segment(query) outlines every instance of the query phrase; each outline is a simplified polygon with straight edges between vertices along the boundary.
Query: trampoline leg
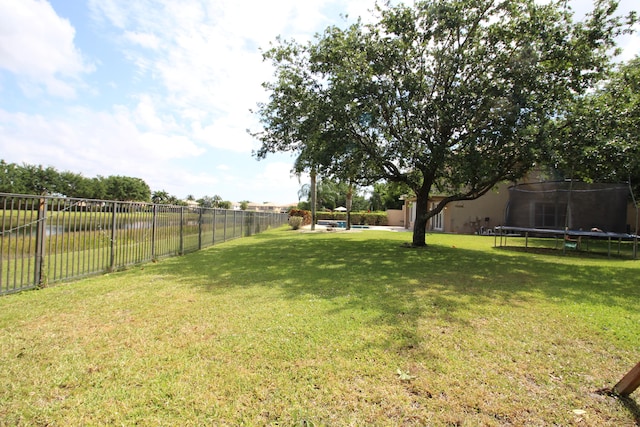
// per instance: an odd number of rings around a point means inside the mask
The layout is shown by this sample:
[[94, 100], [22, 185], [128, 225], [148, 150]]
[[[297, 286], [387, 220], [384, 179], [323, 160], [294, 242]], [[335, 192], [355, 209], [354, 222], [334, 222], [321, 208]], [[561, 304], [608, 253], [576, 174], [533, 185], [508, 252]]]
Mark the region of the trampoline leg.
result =
[[624, 376], [621, 381], [616, 384], [613, 389], [616, 393], [622, 396], [628, 396], [640, 386], [640, 363], [639, 363]]

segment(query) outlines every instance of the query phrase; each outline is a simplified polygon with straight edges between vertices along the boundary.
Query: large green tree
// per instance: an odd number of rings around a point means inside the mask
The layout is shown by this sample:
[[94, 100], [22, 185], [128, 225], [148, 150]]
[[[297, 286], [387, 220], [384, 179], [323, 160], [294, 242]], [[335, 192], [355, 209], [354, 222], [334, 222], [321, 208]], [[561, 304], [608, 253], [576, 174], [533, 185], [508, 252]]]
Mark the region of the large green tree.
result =
[[[276, 66], [276, 80], [265, 85], [272, 97], [257, 110], [264, 129], [254, 134], [263, 142], [258, 157], [273, 151], [298, 151], [323, 174], [340, 176], [349, 162], [348, 174], [372, 182], [380, 180], [407, 184], [417, 197], [417, 214], [413, 236], [414, 246], [425, 246], [426, 222], [452, 201], [474, 199], [483, 195], [501, 181], [521, 178], [542, 157], [547, 156], [550, 121], [564, 113], [567, 104], [595, 84], [608, 66], [615, 37], [625, 30], [623, 19], [615, 16], [616, 4], [612, 1], [596, 1], [593, 12], [582, 22], [573, 22], [571, 11], [563, 0], [540, 5], [533, 0], [425, 0], [414, 4], [380, 8], [377, 22], [367, 25], [360, 22], [345, 29], [330, 27], [314, 41], [304, 45], [282, 40], [264, 55]], [[427, 208], [432, 189], [447, 195], [432, 211]]]
[[22, 177], [21, 181], [22, 181], [26, 194], [51, 194], [58, 193], [58, 189], [60, 181], [60, 176], [57, 170], [51, 166], [45, 167], [41, 165], [35, 165], [23, 164], [21, 168]]
[[24, 175], [22, 172], [21, 167], [13, 163], [8, 163], [4, 160], [0, 158], [0, 192], [7, 193], [26, 193], [26, 186], [24, 182]]
[[59, 174], [59, 180], [56, 192], [67, 197], [80, 198], [100, 198], [102, 187], [97, 187], [94, 179], [87, 178], [80, 174], [68, 171], [64, 171]]
[[149, 201], [151, 197], [151, 191], [148, 185], [142, 180], [143, 179], [123, 176], [110, 176], [104, 179], [104, 182], [107, 200], [130, 201]]
[[626, 63], [620, 64], [603, 85], [596, 90], [576, 99], [574, 106], [568, 113], [557, 121], [560, 131], [554, 159], [554, 164], [566, 178], [575, 178], [589, 181], [608, 182], [621, 182], [630, 181], [636, 197], [640, 194], [640, 58], [636, 58]]
[[404, 199], [409, 195], [410, 189], [404, 184], [382, 182], [373, 184], [373, 190], [370, 197], [371, 210], [401, 209], [404, 203]]

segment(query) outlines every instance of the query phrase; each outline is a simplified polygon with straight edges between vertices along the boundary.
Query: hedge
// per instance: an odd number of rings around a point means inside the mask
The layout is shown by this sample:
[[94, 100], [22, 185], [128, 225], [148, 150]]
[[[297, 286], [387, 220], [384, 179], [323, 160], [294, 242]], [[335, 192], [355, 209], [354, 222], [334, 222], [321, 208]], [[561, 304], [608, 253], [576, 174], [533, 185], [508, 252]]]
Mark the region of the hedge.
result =
[[[386, 211], [366, 212], [368, 211], [351, 212], [351, 225], [388, 225], [388, 217]], [[317, 220], [346, 220], [347, 216], [346, 212], [317, 212]]]

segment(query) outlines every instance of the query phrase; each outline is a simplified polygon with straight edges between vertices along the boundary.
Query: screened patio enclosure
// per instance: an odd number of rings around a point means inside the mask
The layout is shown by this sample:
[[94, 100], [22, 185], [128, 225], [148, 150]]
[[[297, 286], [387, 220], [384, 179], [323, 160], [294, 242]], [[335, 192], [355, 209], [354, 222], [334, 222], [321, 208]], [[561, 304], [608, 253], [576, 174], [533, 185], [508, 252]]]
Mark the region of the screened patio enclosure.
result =
[[573, 181], [554, 181], [548, 182], [527, 183], [511, 186], [509, 190], [509, 201], [506, 208], [505, 223], [506, 227], [514, 227], [538, 229], [597, 231], [616, 233], [628, 233], [627, 222], [627, 207], [629, 191], [627, 184], [614, 184], [588, 183]]

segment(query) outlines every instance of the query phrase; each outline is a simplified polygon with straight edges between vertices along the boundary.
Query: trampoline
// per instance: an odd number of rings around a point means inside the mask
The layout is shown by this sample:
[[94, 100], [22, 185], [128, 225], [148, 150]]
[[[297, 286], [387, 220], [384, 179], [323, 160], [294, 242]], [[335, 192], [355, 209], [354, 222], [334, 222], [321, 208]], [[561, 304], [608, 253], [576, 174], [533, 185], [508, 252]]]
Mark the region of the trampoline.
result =
[[[507, 246], [507, 237], [525, 237], [525, 249], [529, 248], [529, 237], [552, 237], [556, 239], [556, 249], [561, 238], [563, 245], [563, 251], [568, 248], [573, 249], [580, 249], [579, 243], [587, 246], [588, 251], [589, 239], [598, 239], [607, 241], [607, 255], [611, 257], [612, 242], [617, 242], [618, 246], [618, 254], [620, 254], [620, 249], [622, 241], [636, 241], [639, 236], [625, 233], [618, 233], [599, 231], [564, 230], [502, 226], [495, 227], [494, 240], [494, 247], [500, 247]], [[634, 246], [634, 258], [637, 251]]]
[[511, 236], [525, 236], [525, 248], [529, 248], [529, 237], [554, 237], [557, 243], [561, 237], [563, 244], [563, 251], [567, 249], [578, 249], [585, 243], [588, 249], [589, 241], [595, 239], [607, 241], [607, 253], [610, 257], [612, 242], [617, 242], [619, 253], [622, 241], [629, 240], [636, 242], [633, 249], [634, 259], [636, 254], [637, 236], [629, 233], [626, 215], [629, 191], [628, 184], [617, 184], [587, 183], [567, 180], [530, 183], [516, 185], [509, 187], [509, 200], [505, 214], [505, 225], [495, 227], [494, 246], [506, 246], [507, 238]]

